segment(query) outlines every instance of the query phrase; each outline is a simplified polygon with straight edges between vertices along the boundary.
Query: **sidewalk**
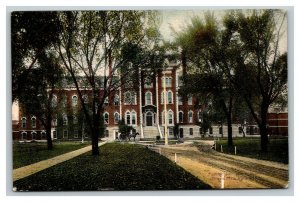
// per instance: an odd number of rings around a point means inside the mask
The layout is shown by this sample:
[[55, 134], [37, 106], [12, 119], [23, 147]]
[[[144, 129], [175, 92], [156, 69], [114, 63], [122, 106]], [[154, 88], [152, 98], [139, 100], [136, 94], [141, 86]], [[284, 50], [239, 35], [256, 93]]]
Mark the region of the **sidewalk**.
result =
[[[26, 166], [19, 168], [13, 170], [13, 182], [20, 179], [24, 178], [31, 175], [48, 168], [55, 165], [71, 159], [89, 151], [91, 151], [92, 148], [90, 144], [89, 146], [83, 148], [67, 153], [48, 159], [42, 161]], [[101, 146], [108, 142], [106, 141], [104, 142], [99, 143], [99, 146]]]

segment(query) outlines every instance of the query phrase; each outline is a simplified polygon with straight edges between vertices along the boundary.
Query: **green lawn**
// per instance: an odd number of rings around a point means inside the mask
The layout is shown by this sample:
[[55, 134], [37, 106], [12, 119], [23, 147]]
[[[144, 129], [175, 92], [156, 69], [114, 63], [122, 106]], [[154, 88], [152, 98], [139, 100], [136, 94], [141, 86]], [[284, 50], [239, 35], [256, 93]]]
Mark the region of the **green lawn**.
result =
[[90, 144], [86, 142], [82, 144], [81, 142], [53, 142], [53, 150], [47, 150], [47, 144], [45, 143], [32, 142], [30, 143], [17, 143], [16, 141], [13, 145], [13, 169], [14, 169], [28, 165], [34, 163], [63, 154], [86, 146]]
[[[287, 137], [284, 137], [280, 138], [270, 138], [270, 142], [268, 146], [268, 153], [264, 153], [260, 152], [260, 138], [235, 138], [233, 139], [233, 143], [237, 148], [237, 155], [243, 156], [260, 159], [274, 161], [283, 163], [288, 164], [288, 139]], [[217, 151], [221, 151], [220, 145], [222, 145], [224, 154], [225, 153], [234, 154], [234, 147], [232, 148], [228, 148], [227, 146], [227, 142], [226, 138], [221, 140], [217, 141]]]
[[108, 143], [100, 148], [100, 156], [91, 156], [90, 152], [60, 164], [47, 169], [23, 179], [14, 182], [14, 186], [19, 190], [38, 191], [86, 191], [109, 190], [189, 190], [210, 189], [210, 187], [166, 158], [140, 145], [136, 145], [125, 143]]

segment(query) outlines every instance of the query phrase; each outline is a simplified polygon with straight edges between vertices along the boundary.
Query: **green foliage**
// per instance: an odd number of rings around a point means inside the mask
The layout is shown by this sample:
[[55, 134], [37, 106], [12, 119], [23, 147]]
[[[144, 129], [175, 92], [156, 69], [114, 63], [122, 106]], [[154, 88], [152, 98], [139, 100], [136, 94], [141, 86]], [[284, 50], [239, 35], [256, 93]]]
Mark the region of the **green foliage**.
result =
[[87, 153], [75, 158], [20, 180], [13, 183], [17, 190], [40, 191], [90, 191], [113, 190], [192, 190], [209, 189], [211, 188], [183, 169], [177, 166], [168, 159], [140, 145], [110, 143], [101, 147], [101, 155], [95, 157]]
[[[104, 102], [106, 98], [111, 97], [122, 85], [133, 91], [137, 88], [140, 79], [139, 74], [140, 69], [147, 68], [157, 65], [157, 46], [159, 39], [159, 34], [157, 25], [155, 12], [130, 10], [126, 11], [117, 11], [108, 10], [104, 11], [69, 11], [60, 13], [60, 21], [62, 25], [62, 31], [60, 35], [60, 46], [58, 46], [58, 51], [65, 68], [70, 75], [77, 89], [78, 96], [82, 101], [82, 95], [79, 87], [84, 82], [86, 88], [91, 89], [92, 93], [91, 100], [92, 106], [88, 109], [84, 104], [82, 106], [86, 121], [90, 125], [93, 147], [93, 154], [98, 154], [97, 149], [98, 133], [102, 134], [99, 124], [105, 106]], [[78, 76], [84, 81], [79, 81]]]
[[[289, 160], [288, 149], [288, 139], [284, 137], [282, 138], [272, 138], [271, 136], [270, 140], [270, 144], [268, 146], [268, 153], [261, 152], [260, 147], [260, 139], [258, 138], [235, 138], [234, 140], [234, 144], [237, 148], [237, 155], [242, 156], [259, 159], [274, 161], [282, 163], [288, 164]], [[220, 151], [220, 146], [221, 144], [223, 148], [223, 152], [234, 155], [234, 147], [230, 147], [229, 149], [225, 140], [219, 140], [221, 141], [217, 141], [217, 151]]]
[[127, 135], [134, 129], [133, 127], [126, 124], [125, 125], [125, 121], [122, 119], [121, 119], [118, 124], [120, 134], [121, 133]]
[[29, 72], [33, 69], [33, 67], [36, 63], [38, 58], [41, 59], [47, 50], [57, 43], [58, 39], [58, 34], [60, 31], [60, 24], [56, 12], [41, 12], [17, 11], [11, 13], [11, 39], [12, 59], [11, 57], [12, 65], [12, 97], [13, 101], [18, 99], [20, 93], [24, 92], [23, 87], [28, 84], [27, 80]]

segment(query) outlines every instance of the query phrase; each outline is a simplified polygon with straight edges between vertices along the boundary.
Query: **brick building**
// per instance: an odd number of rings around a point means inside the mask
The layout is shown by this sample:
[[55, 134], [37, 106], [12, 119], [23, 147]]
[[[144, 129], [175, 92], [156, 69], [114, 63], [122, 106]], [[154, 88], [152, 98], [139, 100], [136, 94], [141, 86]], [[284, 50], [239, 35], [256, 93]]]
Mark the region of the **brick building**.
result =
[[[203, 106], [196, 104], [196, 99], [192, 97], [182, 98], [178, 95], [178, 88], [182, 85], [181, 78], [183, 71], [182, 65], [175, 63], [169, 63], [165, 70], [157, 75], [150, 75], [145, 72], [140, 72], [140, 84], [138, 88], [134, 90], [127, 90], [123, 87], [119, 89], [112, 95], [105, 100], [105, 108], [103, 116], [105, 127], [105, 135], [110, 139], [116, 139], [118, 136], [118, 122], [122, 118], [126, 124], [131, 125], [139, 133], [141, 138], [156, 138], [156, 136], [164, 137], [164, 90], [163, 86], [164, 78], [166, 79], [166, 93], [167, 123], [168, 133], [170, 138], [174, 138], [173, 127], [177, 122], [179, 125], [179, 136], [185, 138], [190, 138], [201, 137], [203, 132], [197, 124], [202, 121]], [[51, 135], [53, 139], [66, 139], [75, 140], [90, 137], [84, 124], [84, 117], [80, 110], [81, 106], [76, 89], [73, 87], [66, 85], [67, 87], [54, 95], [54, 99], [61, 105], [61, 111], [55, 115], [52, 124]], [[19, 118], [19, 123], [14, 128], [14, 134], [12, 138], [22, 140], [41, 140], [46, 139], [46, 133], [36, 117], [30, 117], [23, 114], [20, 109]], [[270, 134], [282, 134], [287, 135], [287, 115], [279, 114], [270, 114], [269, 118]], [[227, 126], [214, 125], [207, 133], [211, 136], [227, 136]], [[247, 135], [259, 135], [258, 127], [254, 125], [248, 125], [244, 130]], [[233, 124], [233, 136], [243, 136], [241, 125]], [[84, 89], [82, 92], [84, 102], [89, 102], [89, 90]]]

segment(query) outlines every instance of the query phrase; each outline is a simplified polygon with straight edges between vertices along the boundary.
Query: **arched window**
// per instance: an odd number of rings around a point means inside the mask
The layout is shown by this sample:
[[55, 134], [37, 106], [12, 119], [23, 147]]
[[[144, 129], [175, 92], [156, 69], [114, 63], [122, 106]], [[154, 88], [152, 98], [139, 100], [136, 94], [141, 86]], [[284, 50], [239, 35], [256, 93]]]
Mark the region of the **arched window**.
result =
[[75, 107], [77, 106], [78, 99], [76, 95], [73, 95], [72, 98], [72, 106]]
[[52, 107], [56, 107], [57, 105], [57, 97], [58, 96], [54, 95], [52, 97]]
[[68, 118], [66, 114], [63, 114], [63, 124], [64, 126], [68, 125]]
[[106, 112], [104, 114], [104, 122], [105, 124], [109, 124], [109, 114], [110, 113]]
[[167, 96], [167, 101], [168, 99], [167, 103], [169, 104], [172, 104], [173, 102], [173, 95], [172, 91], [168, 91]]
[[108, 105], [109, 103], [109, 97], [106, 97], [104, 101], [104, 105]]
[[22, 117], [21, 122], [21, 126], [22, 128], [26, 128], [26, 117]]
[[173, 124], [173, 112], [174, 111], [170, 110], [168, 112], [168, 124]]
[[37, 139], [36, 138], [37, 133], [34, 131], [32, 133], [31, 131], [32, 139], [33, 140]]
[[77, 124], [78, 122], [77, 116], [75, 115], [73, 115], [73, 124]]
[[117, 112], [115, 112], [114, 115], [114, 123], [117, 124], [119, 123], [120, 119], [120, 114]]
[[144, 83], [144, 87], [147, 88], [152, 88], [153, 87], [153, 83], [151, 77], [147, 76], [146, 78], [145, 76]]
[[27, 140], [27, 132], [22, 131], [24, 132], [21, 133], [21, 139], [23, 140]]
[[129, 111], [127, 111], [125, 115], [126, 117], [125, 118], [127, 126], [128, 125], [130, 124], [131, 120], [131, 115]]
[[137, 112], [133, 111], [131, 113], [131, 124], [134, 125], [136, 124], [136, 113]]
[[192, 123], [193, 121], [193, 112], [191, 111], [188, 112], [188, 117], [189, 123]]
[[130, 91], [124, 93], [124, 103], [128, 105], [135, 104], [136, 104], [136, 94], [133, 92], [128, 92]]
[[43, 131], [41, 133], [41, 138], [42, 140], [46, 139], [46, 133], [47, 132]]
[[152, 93], [150, 92], [146, 92], [145, 95], [145, 101], [146, 105], [152, 105]]
[[118, 94], [115, 94], [114, 99], [114, 104], [115, 106], [119, 106], [120, 105], [120, 101], [119, 96]]
[[182, 111], [179, 111], [179, 123], [183, 123], [183, 119], [184, 115]]
[[86, 104], [90, 101], [89, 100], [88, 97], [85, 93], [82, 97], [85, 105]]
[[36, 128], [36, 117], [32, 117], [31, 120], [31, 126], [32, 128]]

